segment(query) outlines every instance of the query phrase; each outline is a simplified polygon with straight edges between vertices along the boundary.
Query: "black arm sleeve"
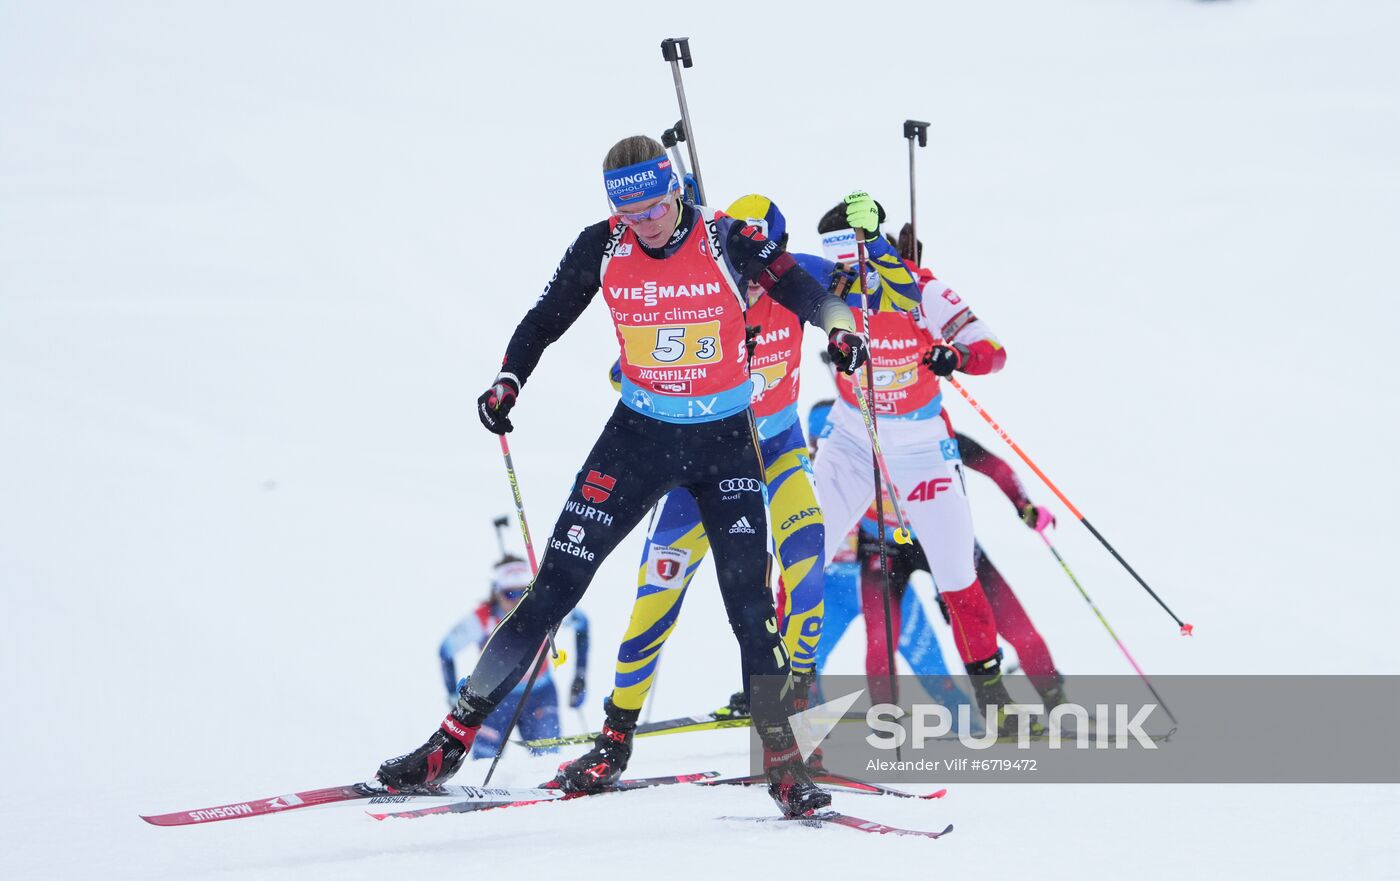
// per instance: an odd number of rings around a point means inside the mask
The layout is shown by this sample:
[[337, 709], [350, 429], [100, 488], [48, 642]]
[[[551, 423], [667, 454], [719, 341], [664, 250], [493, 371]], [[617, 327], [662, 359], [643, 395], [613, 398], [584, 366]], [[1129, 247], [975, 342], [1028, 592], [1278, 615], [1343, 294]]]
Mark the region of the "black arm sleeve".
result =
[[982, 473], [986, 459], [990, 455], [981, 444], [970, 437], [957, 431], [954, 436], [958, 444], [962, 460], [967, 466]]
[[854, 327], [849, 308], [838, 298], [832, 296], [820, 282], [799, 266], [793, 258], [775, 242], [765, 238], [754, 229], [730, 218], [721, 218], [721, 230], [726, 236], [726, 252], [732, 266], [739, 268], [741, 283], [756, 282], [778, 303], [806, 322], [822, 328], [827, 333], [838, 327], [849, 330]]
[[585, 310], [601, 285], [599, 272], [609, 232], [607, 220], [584, 229], [565, 253], [553, 277], [539, 298], [518, 325], [508, 345], [502, 364], [502, 372], [513, 375], [522, 386], [536, 367], [545, 349], [562, 336]]
[[1018, 511], [1032, 503], [1023, 485], [1008, 462], [995, 455], [971, 438], [961, 433], [955, 433], [964, 464], [994, 481]]

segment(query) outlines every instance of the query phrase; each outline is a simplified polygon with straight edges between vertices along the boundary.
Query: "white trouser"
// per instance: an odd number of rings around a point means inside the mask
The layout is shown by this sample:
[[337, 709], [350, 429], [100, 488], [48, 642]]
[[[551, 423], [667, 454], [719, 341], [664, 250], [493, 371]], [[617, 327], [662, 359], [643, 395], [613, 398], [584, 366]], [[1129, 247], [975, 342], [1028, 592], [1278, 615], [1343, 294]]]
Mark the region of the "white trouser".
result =
[[[932, 419], [909, 421], [886, 417], [878, 422], [880, 445], [908, 523], [923, 548], [938, 589], [945, 592], [963, 590], [976, 579], [973, 559], [974, 537], [960, 454], [948, 422], [942, 414]], [[858, 409], [839, 401], [832, 407], [830, 433], [823, 439], [814, 463], [815, 487], [826, 525], [825, 562], [829, 563], [874, 500], [874, 472], [869, 438]]]

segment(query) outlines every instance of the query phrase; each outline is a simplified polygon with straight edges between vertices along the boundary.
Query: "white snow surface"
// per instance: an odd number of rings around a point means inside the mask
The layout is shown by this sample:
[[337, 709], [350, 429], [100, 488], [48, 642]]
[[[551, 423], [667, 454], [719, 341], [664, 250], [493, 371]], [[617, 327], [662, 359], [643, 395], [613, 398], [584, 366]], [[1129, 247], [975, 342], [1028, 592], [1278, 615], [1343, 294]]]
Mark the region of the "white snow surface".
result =
[[[354, 806], [183, 829], [154, 829], [136, 816], [365, 779], [382, 759], [420, 744], [443, 712], [434, 648], [453, 618], [480, 600], [496, 549], [489, 520], [512, 507], [497, 445], [472, 412], [511, 331], [578, 230], [603, 214], [599, 159], [618, 136], [659, 132], [679, 116], [659, 39], [688, 34], [697, 64], [684, 74], [706, 181], [716, 207], [752, 190], [773, 195], [788, 216], [794, 250], [816, 249], [815, 219], [851, 188], [869, 188], [901, 223], [908, 213], [905, 117], [934, 122], [918, 161], [925, 261], [973, 303], [1010, 350], [1005, 372], [966, 384], [1198, 633], [1190, 641], [1063, 511], [1056, 541], [1102, 609], [1151, 673], [1400, 673], [1393, 646], [1396, 411], [1394, 249], [1400, 238], [1400, 64], [1393, 46], [1400, 10], [1394, 2], [1028, 0], [855, 4], [513, 4], [318, 2], [5, 2], [0, 4], [0, 753], [6, 760], [0, 876], [7, 879], [613, 876], [879, 877], [1398, 878], [1396, 787], [953, 785], [946, 800], [923, 804], [838, 795], [837, 807], [891, 824], [957, 830], [938, 842], [721, 822], [718, 815], [771, 813], [762, 791], [675, 788], [476, 815], [376, 824]], [[616, 352], [605, 314], [596, 306], [547, 355], [522, 396], [511, 441], [537, 542], [615, 398], [602, 375]], [[1071, 674], [1129, 669], [1050, 557], [985, 480], [974, 478], [977, 529]], [[738, 682], [738, 661], [707, 566], [665, 658], [652, 714], [657, 718], [717, 707]], [[605, 563], [582, 605], [595, 624], [589, 719], [594, 725], [633, 592], [639, 533]], [[742, 769], [748, 758], [742, 732], [715, 732], [640, 741], [630, 774]], [[496, 780], [531, 786], [560, 760], [512, 753]], [[977, 417], [950, 394], [957, 425], [999, 449]], [[832, 665], [859, 671], [862, 637], [853, 632]], [[813, 367], [803, 401], [829, 393]]]

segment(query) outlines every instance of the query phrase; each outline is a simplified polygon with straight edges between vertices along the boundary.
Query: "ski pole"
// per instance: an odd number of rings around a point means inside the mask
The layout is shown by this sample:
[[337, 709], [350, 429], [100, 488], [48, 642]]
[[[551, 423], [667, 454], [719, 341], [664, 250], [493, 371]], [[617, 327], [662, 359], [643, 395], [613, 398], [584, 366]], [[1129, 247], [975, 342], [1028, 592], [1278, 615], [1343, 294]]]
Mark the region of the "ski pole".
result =
[[1158, 703], [1174, 724], [1179, 724], [1176, 718], [1154, 687], [1145, 673], [1110, 625], [1103, 614], [1087, 593], [1062, 556], [1043, 532], [1038, 532], [1041, 538], [1086, 602], [1105, 628]]
[[690, 158], [695, 181], [698, 204], [705, 204], [703, 184], [693, 126], [690, 119], [682, 80], [681, 67], [690, 68], [693, 64], [688, 43], [689, 37], [663, 39], [661, 43], [663, 59], [670, 63], [682, 119], [674, 131], [678, 133], [679, 139], [685, 141]]
[[893, 536], [896, 544], [906, 545], [912, 543], [912, 534], [907, 525], [907, 521], [898, 500], [898, 491], [892, 481], [879, 444], [871, 408], [864, 390], [858, 382], [853, 382], [852, 387], [869, 436], [872, 442], [873, 458], [879, 473], [877, 477], [883, 482], [884, 492], [892, 498], [892, 511], [898, 524]]
[[505, 434], [498, 435], [504, 461], [516, 508], [517, 516], [531, 569], [533, 575], [537, 574], [538, 567], [530, 532], [524, 511], [522, 496], [508, 443]]
[[509, 523], [508, 517], [504, 516], [500, 516], [493, 520], [493, 526], [495, 527], [498, 544], [502, 559], [506, 557], [507, 553], [502, 532], [502, 530], [508, 527]]
[[[549, 652], [555, 659], [556, 666], [563, 663], [565, 657], [554, 645], [555, 624], [547, 633], [544, 641], [534, 655], [530, 676], [518, 705], [501, 737], [501, 741], [483, 781], [483, 786], [488, 785], [516, 726], [540, 673], [545, 652]], [[506, 436], [498, 435], [509, 481], [511, 486], [529, 562], [533, 576], [538, 576], [538, 566], [523, 506], [523, 500]]]
[[507, 745], [511, 734], [515, 729], [543, 666], [545, 652], [553, 643], [554, 628], [551, 628], [545, 642], [541, 644], [532, 661], [532, 671], [520, 700], [506, 728], [501, 736], [501, 740], [483, 781], [482, 786], [488, 786]]
[[[878, 445], [878, 435], [874, 412], [869, 403], [874, 395], [873, 362], [867, 353], [865, 368], [866, 390], [861, 390], [859, 381], [852, 382], [871, 440], [879, 556], [882, 581], [882, 599], [890, 701], [897, 703], [897, 696], [894, 635], [892, 624], [892, 609], [888, 551], [885, 539], [886, 527], [884, 513], [882, 477], [893, 488], [892, 477], [884, 466], [883, 456]], [[856, 229], [858, 270], [862, 309], [867, 340], [871, 339], [872, 325], [867, 276], [867, 257], [863, 229]], [[901, 530], [905, 535], [905, 544], [910, 540], [900, 504], [900, 495], [891, 491], [891, 500], [899, 527], [896, 536], [897, 543]]]
[[[885, 465], [882, 452], [878, 449], [878, 439], [873, 430], [873, 420], [866, 420], [868, 434], [872, 437], [872, 445], [875, 449], [875, 457], [881, 470], [880, 477], [884, 484], [885, 492], [895, 500], [893, 512], [899, 525], [894, 534], [895, 544], [912, 544], [912, 533], [907, 526], [907, 522], [897, 501], [897, 489], [889, 476], [888, 467]], [[867, 400], [859, 383], [853, 383], [853, 390], [857, 398], [858, 406], [864, 419], [870, 410]], [[823, 353], [823, 361], [831, 367], [833, 380], [836, 378], [836, 369]]]
[[[906, 528], [904, 532], [897, 530], [894, 537], [897, 544], [912, 544], [912, 535]], [[828, 354], [822, 351], [821, 360], [831, 368], [831, 377], [837, 385], [839, 392], [839, 383], [835, 366], [831, 362]], [[943, 603], [941, 591], [935, 579], [933, 586], [935, 595], [940, 603]], [[891, 482], [886, 482], [886, 490], [892, 497], [897, 499], [897, 494]], [[883, 456], [880, 457], [881, 466], [887, 476], [889, 470], [883, 464]], [[857, 393], [861, 392], [857, 384]], [[897, 519], [900, 511], [896, 510]], [[862, 399], [858, 395], [858, 401]], [[884, 478], [889, 481], [888, 477]]]
[[956, 378], [949, 376], [942, 379], [954, 387], [969, 404], [1057, 497], [1078, 521], [1086, 527], [1094, 536], [1163, 609], [1172, 617], [1179, 627], [1181, 635], [1188, 636], [1193, 634], [1193, 625], [1183, 622], [1160, 597], [1029, 457], [1009, 435], [969, 393]]
[[918, 244], [916, 218], [915, 152], [915, 142], [917, 138], [918, 147], [926, 147], [929, 123], [915, 120], [905, 120], [903, 130], [903, 137], [908, 140], [909, 152], [910, 223], [910, 230], [912, 242], [913, 262], [917, 267], [920, 263], [920, 250]]
[[[900, 501], [900, 496], [894, 484], [879, 443], [875, 415], [868, 396], [858, 380], [851, 383], [872, 447], [872, 455], [877, 477], [876, 497], [877, 507], [882, 507], [879, 481], [883, 480], [884, 491], [889, 494], [897, 524], [897, 528], [893, 536], [896, 544], [912, 544], [912, 537]], [[862, 267], [860, 281], [866, 331], [868, 336], [870, 325], [869, 295], [865, 287], [865, 275]], [[858, 257], [864, 266], [865, 251], [863, 231], [857, 230]], [[873, 366], [868, 358], [866, 364], [866, 380], [873, 396]]]
[[645, 698], [644, 709], [644, 713], [641, 720], [644, 723], [651, 721], [653, 710], [655, 703], [654, 699], [659, 681], [659, 677], [660, 669], [658, 656], [656, 666], [652, 675], [652, 683]]
[[[531, 568], [532, 578], [538, 575], [538, 565], [523, 505], [523, 499], [506, 436], [502, 434], [498, 436], [509, 481], [512, 491], [529, 564]], [[553, 638], [554, 629], [546, 637], [549, 650], [556, 667], [564, 662], [567, 656], [556, 648]]]

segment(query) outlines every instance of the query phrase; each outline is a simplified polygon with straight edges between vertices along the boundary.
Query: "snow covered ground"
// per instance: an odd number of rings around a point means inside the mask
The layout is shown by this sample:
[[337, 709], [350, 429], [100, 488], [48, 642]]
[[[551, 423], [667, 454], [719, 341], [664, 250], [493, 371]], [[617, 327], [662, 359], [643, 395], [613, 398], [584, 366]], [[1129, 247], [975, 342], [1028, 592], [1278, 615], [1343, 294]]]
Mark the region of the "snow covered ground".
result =
[[[763, 190], [785, 209], [797, 251], [816, 249], [815, 218], [852, 187], [870, 188], [900, 223], [907, 215], [905, 117], [933, 120], [933, 141], [919, 154], [920, 226], [928, 264], [974, 303], [1010, 349], [1006, 372], [967, 384], [1198, 633], [1191, 641], [1066, 517], [1055, 541], [1143, 665], [1157, 673], [1400, 673], [1390, 639], [1400, 606], [1390, 581], [1398, 385], [1388, 345], [1398, 326], [1390, 258], [1400, 234], [1400, 107], [1396, 4], [1181, 0], [677, 6], [412, 3], [0, 3], [0, 750], [15, 797], [1, 806], [3, 878], [356, 878], [542, 870], [589, 877], [638, 872], [1031, 874], [1040, 877], [1400, 877], [1395, 787], [954, 786], [944, 801], [922, 805], [844, 796], [837, 806], [892, 824], [958, 830], [938, 843], [716, 822], [714, 816], [770, 810], [761, 792], [664, 790], [477, 816], [376, 824], [353, 807], [191, 829], [153, 829], [135, 815], [351, 781], [422, 740], [442, 712], [434, 647], [451, 620], [481, 596], [494, 548], [490, 519], [511, 507], [496, 445], [471, 412], [509, 333], [578, 229], [602, 215], [599, 159], [618, 136], [668, 127], [678, 114], [659, 39], [688, 34], [697, 62], [686, 83], [712, 202]], [[602, 375], [614, 356], [606, 316], [594, 309], [550, 352], [522, 397], [512, 441], [534, 530], [546, 531], [613, 396]], [[1127, 672], [1120, 655], [1043, 549], [983, 481], [973, 485], [977, 529], [1070, 672]], [[737, 683], [738, 665], [706, 570], [668, 651], [653, 710], [657, 718], [716, 707]], [[583, 604], [596, 628], [591, 723], [632, 594], [638, 535], [605, 565]], [[744, 736], [722, 732], [650, 740], [638, 747], [635, 774], [742, 767]], [[538, 783], [555, 761], [508, 756], [498, 781]], [[974, 415], [954, 399], [959, 427], [992, 444]], [[857, 670], [861, 637], [853, 633], [836, 661]], [[813, 370], [804, 398], [828, 392]]]

